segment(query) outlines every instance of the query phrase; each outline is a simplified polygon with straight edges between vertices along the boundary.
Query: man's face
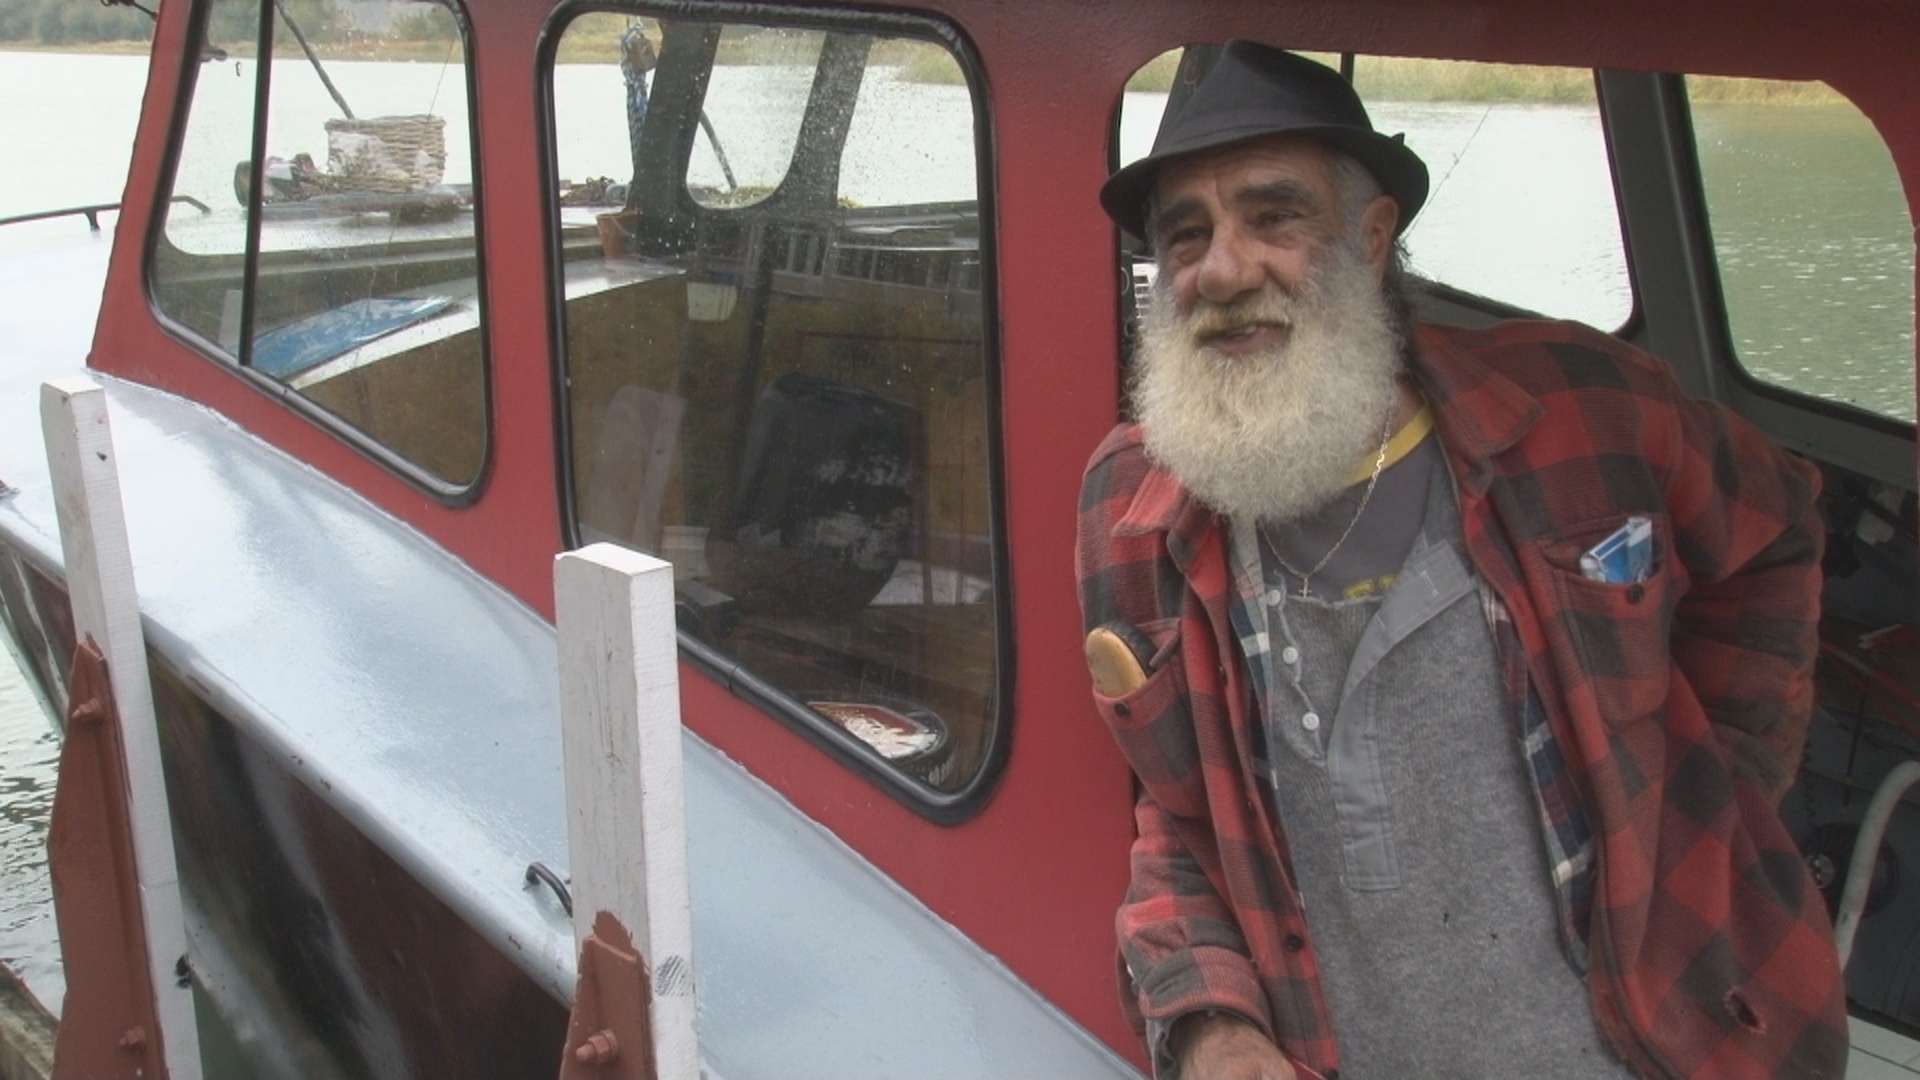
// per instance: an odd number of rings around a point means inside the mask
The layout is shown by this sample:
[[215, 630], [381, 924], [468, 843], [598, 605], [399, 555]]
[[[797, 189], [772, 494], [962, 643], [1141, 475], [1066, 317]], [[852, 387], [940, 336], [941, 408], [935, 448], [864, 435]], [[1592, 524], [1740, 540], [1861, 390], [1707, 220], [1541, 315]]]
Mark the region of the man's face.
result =
[[[1397, 207], [1386, 195], [1375, 198], [1361, 212], [1357, 230], [1348, 220], [1331, 167], [1331, 154], [1322, 144], [1306, 138], [1278, 136], [1234, 145], [1171, 163], [1161, 172], [1156, 189], [1156, 211], [1148, 225], [1161, 274], [1170, 276], [1174, 301], [1181, 314], [1191, 314], [1197, 306], [1234, 304], [1271, 287], [1291, 296], [1299, 290], [1320, 251], [1350, 235], [1356, 239], [1377, 281], [1382, 273], [1397, 219]], [[1285, 344], [1289, 326], [1256, 323], [1210, 334], [1204, 344], [1228, 355], [1249, 354]]]
[[1349, 222], [1333, 175], [1330, 153], [1316, 143], [1274, 139], [1231, 147], [1173, 164], [1162, 174], [1150, 230], [1161, 262], [1145, 313], [1132, 396], [1150, 455], [1211, 507], [1229, 515], [1285, 522], [1315, 511], [1342, 491], [1356, 462], [1378, 445], [1398, 403], [1401, 338], [1380, 286], [1397, 211], [1392, 199], [1380, 195]]

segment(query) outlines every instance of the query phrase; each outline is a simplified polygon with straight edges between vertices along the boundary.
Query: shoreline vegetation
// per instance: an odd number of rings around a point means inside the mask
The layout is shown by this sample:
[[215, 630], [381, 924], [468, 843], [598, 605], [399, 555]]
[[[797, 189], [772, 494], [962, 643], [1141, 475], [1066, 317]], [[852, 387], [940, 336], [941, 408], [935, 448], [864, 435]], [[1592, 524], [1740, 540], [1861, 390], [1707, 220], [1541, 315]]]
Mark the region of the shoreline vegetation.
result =
[[[1509, 64], [1370, 56], [1357, 59], [1353, 81], [1365, 101], [1551, 104], [1593, 103], [1596, 99], [1593, 76], [1588, 70]], [[1689, 97], [1695, 104], [1823, 105], [1844, 103], [1846, 98], [1823, 83], [1782, 81], [1736, 77], [1687, 75]], [[1166, 92], [1173, 84], [1179, 57], [1170, 51], [1154, 59], [1134, 74], [1127, 84], [1127, 91]], [[1305, 53], [1330, 66], [1339, 67], [1339, 57], [1335, 54]]]
[[[1583, 104], [1596, 100], [1590, 73], [1573, 69], [1390, 57], [1362, 57], [1356, 66], [1355, 83], [1367, 101], [1550, 104]], [[1845, 103], [1846, 98], [1822, 83], [1695, 75], [1687, 78], [1691, 98], [1696, 104], [1825, 105]], [[895, 39], [875, 47], [872, 63], [896, 68], [902, 81], [955, 86], [965, 80], [956, 59], [937, 45]], [[448, 40], [382, 38], [313, 44], [321, 59], [442, 61], [454, 45]], [[560, 63], [616, 63], [625, 17], [587, 14], [568, 27], [557, 56]], [[780, 33], [723, 38], [719, 51], [722, 63], [765, 64], [810, 61], [803, 36]], [[0, 51], [63, 52], [92, 55], [144, 55], [150, 47], [146, 40], [51, 44], [0, 40]], [[1173, 85], [1179, 54], [1169, 51], [1146, 64], [1126, 83], [1128, 92], [1165, 92]], [[234, 59], [252, 56], [252, 44], [227, 48]], [[1337, 65], [1338, 56], [1308, 53], [1321, 61]]]

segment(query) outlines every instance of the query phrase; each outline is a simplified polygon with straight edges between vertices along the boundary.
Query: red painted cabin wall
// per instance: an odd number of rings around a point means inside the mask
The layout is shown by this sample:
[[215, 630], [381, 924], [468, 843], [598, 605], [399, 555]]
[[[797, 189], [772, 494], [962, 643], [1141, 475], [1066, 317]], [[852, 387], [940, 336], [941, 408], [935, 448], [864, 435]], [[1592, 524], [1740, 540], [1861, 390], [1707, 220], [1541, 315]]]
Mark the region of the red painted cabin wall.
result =
[[[1118, 413], [1115, 240], [1093, 197], [1106, 171], [1106, 130], [1127, 75], [1171, 45], [1246, 34], [1301, 48], [1829, 79], [1875, 118], [1895, 155], [1912, 202], [1920, 199], [1920, 108], [1910, 44], [1920, 40], [1920, 10], [1887, 3], [1618, 2], [1585, 10], [1550, 8], [1531, 0], [1093, 5], [1062, 0], [949, 0], [937, 5], [978, 48], [992, 105], [1006, 474], [1005, 526], [1010, 546], [1016, 671], [1012, 756], [995, 794], [981, 814], [955, 828], [932, 825], [691, 669], [683, 670], [684, 717], [695, 730], [780, 790], [1115, 1047], [1140, 1060], [1114, 1002], [1111, 913], [1125, 885], [1131, 781], [1087, 699], [1071, 564], [1073, 514], [1082, 462]], [[163, 135], [175, 111], [188, 6], [164, 7], [119, 235], [91, 364], [101, 370], [202, 401], [405, 519], [536, 608], [551, 615], [551, 559], [563, 542], [558, 508], [545, 200], [541, 191], [538, 39], [549, 13], [538, 4], [472, 0], [471, 62], [477, 73], [484, 253], [489, 274], [494, 444], [480, 499], [463, 509], [445, 507], [163, 333], [148, 313], [140, 256], [167, 152]]]

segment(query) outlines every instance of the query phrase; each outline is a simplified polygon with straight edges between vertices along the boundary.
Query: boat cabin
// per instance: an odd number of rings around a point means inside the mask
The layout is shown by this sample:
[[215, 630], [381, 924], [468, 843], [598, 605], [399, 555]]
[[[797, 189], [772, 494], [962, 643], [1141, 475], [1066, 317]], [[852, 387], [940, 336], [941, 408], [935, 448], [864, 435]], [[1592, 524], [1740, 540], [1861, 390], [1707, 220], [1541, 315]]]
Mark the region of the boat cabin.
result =
[[[260, 1075], [552, 1075], [572, 990], [566, 916], [523, 866], [565, 866], [551, 635], [555, 554], [605, 540], [673, 564], [703, 1050], [715, 1076], [1129, 1075], [1146, 1063], [1117, 1006], [1112, 914], [1126, 887], [1134, 781], [1090, 702], [1072, 565], [1078, 482], [1089, 453], [1125, 411], [1132, 324], [1153, 257], [1112, 227], [1094, 197], [1109, 170], [1144, 153], [1161, 118], [1228, 37], [1252, 37], [1317, 55], [1349, 75], [1381, 131], [1402, 132], [1432, 170], [1434, 196], [1405, 234], [1420, 318], [1472, 326], [1520, 316], [1580, 320], [1666, 358], [1691, 392], [1723, 402], [1823, 470], [1829, 581], [1816, 731], [1784, 812], [1837, 899], [1869, 796], [1899, 761], [1920, 755], [1913, 207], [1920, 202], [1919, 10], [1870, 0], [1630, 0], [1572, 7], [1507, 0], [1081, 3], [937, 0], [921, 3], [196, 0], [165, 5], [88, 367], [109, 383], [149, 639], [196, 972]], [[1909, 798], [1893, 814], [1848, 978], [1858, 1018], [1920, 1036], [1920, 811]], [[1, 500], [5, 615], [56, 703], [73, 643], [59, 616], [64, 584], [31, 499]], [[33, 468], [0, 459], [0, 475], [31, 495]]]

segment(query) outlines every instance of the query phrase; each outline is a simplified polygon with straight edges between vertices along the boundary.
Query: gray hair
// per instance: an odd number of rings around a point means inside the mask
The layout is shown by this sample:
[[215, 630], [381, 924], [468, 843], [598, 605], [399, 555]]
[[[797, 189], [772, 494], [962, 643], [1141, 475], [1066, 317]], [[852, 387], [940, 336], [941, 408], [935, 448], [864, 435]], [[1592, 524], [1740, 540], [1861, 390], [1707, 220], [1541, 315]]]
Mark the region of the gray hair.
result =
[[[1328, 155], [1331, 178], [1339, 198], [1350, 237], [1357, 241], [1361, 215], [1372, 200], [1385, 193], [1385, 189], [1368, 169], [1356, 159], [1343, 152], [1331, 149]], [[1392, 242], [1388, 257], [1390, 274], [1404, 275], [1406, 252], [1401, 240], [1397, 234]]]
[[[1359, 228], [1362, 214], [1371, 201], [1386, 192], [1373, 173], [1355, 158], [1343, 152], [1329, 148], [1329, 171], [1340, 202], [1347, 229], [1347, 240], [1358, 249], [1360, 241]], [[1411, 348], [1414, 321], [1412, 308], [1415, 285], [1406, 268], [1407, 252], [1401, 234], [1397, 233], [1390, 242], [1382, 278], [1382, 290], [1389, 312], [1389, 317], [1405, 348]]]

